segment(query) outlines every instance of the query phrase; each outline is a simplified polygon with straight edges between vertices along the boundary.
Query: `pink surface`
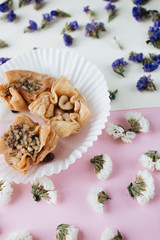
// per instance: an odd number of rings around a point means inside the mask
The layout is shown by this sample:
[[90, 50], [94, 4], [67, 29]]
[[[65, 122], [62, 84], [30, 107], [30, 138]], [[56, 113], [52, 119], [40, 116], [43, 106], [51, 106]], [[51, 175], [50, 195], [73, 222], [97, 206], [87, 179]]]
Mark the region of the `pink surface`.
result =
[[[155, 197], [147, 204], [143, 206], [139, 205], [136, 199], [134, 200], [130, 197], [126, 189], [130, 182], [134, 180], [134, 177], [138, 170], [144, 170], [138, 160], [141, 154], [149, 150], [158, 150], [160, 154], [160, 108], [153, 108], [151, 109], [144, 109], [136, 110], [149, 120], [151, 125], [149, 133], [142, 133], [137, 135], [132, 144], [126, 144], [118, 140], [113, 140], [104, 130], [103, 133], [94, 144], [82, 158], [77, 160], [69, 169], [51, 177], [58, 192], [58, 201], [56, 205], [50, 205], [43, 201], [36, 202], [32, 199], [31, 188], [30, 184], [25, 185], [21, 184], [17, 185], [13, 183], [14, 192], [11, 202], [6, 206], [0, 206], [0, 240], [5, 240], [10, 233], [17, 230], [25, 230], [29, 232], [34, 236], [34, 240], [50, 240], [55, 239], [57, 225], [64, 223], [71, 224], [80, 229], [78, 240], [101, 240], [101, 235], [105, 228], [109, 227], [114, 230], [119, 229], [125, 240], [148, 240], [159, 239], [160, 233], [159, 227], [160, 217], [160, 172], [152, 172], [155, 182]], [[92, 166], [89, 161], [92, 157], [102, 153], [108, 153], [113, 162], [113, 171], [108, 180], [104, 181], [98, 180]], [[88, 204], [86, 199], [87, 195], [91, 188], [98, 185], [103, 186], [104, 189], [112, 199], [105, 205], [103, 214], [96, 213]], [[124, 125], [125, 121], [124, 116], [127, 111], [119, 111], [115, 112], [111, 112], [108, 122], [112, 122]]]

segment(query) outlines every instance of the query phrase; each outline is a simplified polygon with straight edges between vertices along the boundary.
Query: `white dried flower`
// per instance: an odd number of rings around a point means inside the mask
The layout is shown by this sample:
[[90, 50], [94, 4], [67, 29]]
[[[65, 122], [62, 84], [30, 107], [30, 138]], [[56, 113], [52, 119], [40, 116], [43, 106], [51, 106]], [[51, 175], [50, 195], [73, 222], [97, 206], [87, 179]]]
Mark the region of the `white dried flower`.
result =
[[111, 229], [107, 228], [106, 228], [104, 232], [102, 233], [101, 240], [122, 240], [122, 236], [120, 232], [119, 233], [118, 229], [116, 235]]
[[98, 179], [102, 180], [106, 180], [108, 178], [112, 171], [112, 161], [110, 157], [106, 154], [103, 154], [96, 156], [92, 159], [90, 161], [93, 165], [94, 163], [94, 168], [97, 175]]
[[147, 133], [149, 130], [150, 125], [148, 120], [141, 115], [141, 113], [137, 112], [133, 112], [132, 111], [128, 112], [125, 116], [125, 117], [130, 125], [131, 127], [131, 129], [130, 130], [136, 133], [138, 133], [142, 132]]
[[55, 191], [55, 188], [53, 183], [50, 179], [46, 177], [41, 177], [43, 178], [36, 178], [33, 183], [32, 185], [32, 189], [33, 197], [35, 201], [39, 201], [41, 198], [47, 202], [47, 203], [52, 204], [50, 203], [56, 204], [57, 200], [57, 191]]
[[102, 187], [98, 186], [93, 188], [92, 188], [87, 197], [88, 202], [90, 206], [92, 206], [95, 211], [101, 213], [103, 213], [103, 209], [104, 205], [109, 198], [110, 200], [110, 197], [103, 191]]
[[135, 132], [129, 131], [125, 133], [121, 138], [123, 142], [127, 143], [131, 143], [132, 141], [136, 136]]
[[160, 170], [160, 157], [157, 153], [157, 151], [151, 150], [141, 155], [141, 158], [140, 156], [139, 160], [143, 166], [148, 168], [149, 170], [153, 171], [154, 169], [159, 170]]
[[112, 135], [114, 140], [115, 139], [121, 138], [122, 141], [126, 143], [131, 143], [132, 141], [132, 139], [134, 139], [136, 135], [135, 132], [131, 131], [127, 131], [127, 133], [123, 127], [116, 124], [110, 123], [108, 123], [106, 130], [106, 131], [111, 137]]
[[4, 204], [8, 204], [11, 199], [12, 194], [13, 192], [13, 188], [11, 187], [11, 183], [7, 180], [5, 180], [1, 178], [0, 179], [0, 204], [2, 205]]
[[112, 135], [114, 140], [115, 139], [119, 138], [123, 136], [125, 131], [124, 132], [124, 128], [116, 124], [110, 123], [108, 123], [106, 130], [106, 131], [111, 137]]
[[18, 231], [11, 233], [6, 240], [32, 240], [33, 238], [32, 237], [28, 232], [24, 231]]
[[77, 240], [77, 238], [79, 230], [73, 226], [71, 225], [65, 224], [61, 224], [57, 227], [58, 233], [56, 235], [56, 240], [62, 240], [60, 239], [71, 240]]
[[153, 198], [154, 194], [154, 188], [155, 190], [154, 184], [154, 180], [151, 174], [146, 170], [142, 171], [139, 171], [135, 178], [135, 180], [134, 184], [132, 183], [128, 186], [128, 190], [132, 198], [136, 198], [139, 204], [143, 204], [142, 205], [148, 202], [149, 202], [149, 200]]

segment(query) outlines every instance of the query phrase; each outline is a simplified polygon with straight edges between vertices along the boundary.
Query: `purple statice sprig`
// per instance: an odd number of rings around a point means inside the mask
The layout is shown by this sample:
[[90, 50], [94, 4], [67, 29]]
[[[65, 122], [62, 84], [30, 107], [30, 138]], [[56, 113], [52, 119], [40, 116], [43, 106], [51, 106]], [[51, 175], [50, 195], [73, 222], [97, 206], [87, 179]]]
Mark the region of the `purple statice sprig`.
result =
[[8, 61], [9, 59], [10, 61], [10, 58], [6, 58], [2, 57], [0, 59], [0, 65], [1, 65]]
[[151, 60], [154, 62], [157, 62], [155, 63], [160, 64], [160, 54], [157, 55], [155, 54], [150, 53], [149, 55]]
[[32, 0], [33, 5], [35, 10], [39, 10], [42, 6], [42, 2], [45, 0]]
[[63, 39], [66, 46], [70, 47], [73, 43], [73, 37], [71, 35], [64, 33], [63, 35]]
[[52, 17], [60, 17], [64, 18], [71, 17], [71, 15], [70, 14], [63, 11], [59, 9], [55, 10], [52, 10], [50, 14], [51, 14]]
[[37, 30], [38, 28], [38, 26], [36, 22], [32, 20], [29, 20], [29, 26], [28, 26], [24, 29], [24, 33], [31, 32], [33, 32]]
[[108, 16], [108, 22], [110, 22], [116, 15], [116, 6], [110, 3], [109, 2], [105, 8], [106, 12], [107, 10]]
[[125, 61], [124, 62], [124, 58], [122, 58], [115, 60], [112, 64], [112, 68], [114, 72], [115, 72], [123, 77], [125, 77], [124, 74], [125, 70], [125, 66], [129, 64]]
[[111, 3], [114, 3], [118, 1], [119, 0], [103, 0]]
[[17, 17], [13, 10], [10, 10], [9, 13], [8, 13], [5, 15], [1, 17], [1, 21], [2, 20], [6, 22], [13, 22], [16, 18]]
[[91, 20], [94, 20], [96, 16], [94, 11], [91, 10], [89, 6], [85, 6], [87, 7], [84, 7], [83, 11], [88, 15]]
[[12, 0], [8, 0], [4, 1], [4, 2], [0, 4], [0, 12], [6, 12], [10, 10], [12, 6], [13, 2]]
[[111, 101], [115, 100], [116, 97], [118, 92], [118, 89], [114, 90], [116, 91], [110, 91], [109, 89], [109, 97]]
[[138, 21], [141, 21], [142, 20], [150, 17], [150, 11], [149, 11], [144, 8], [140, 6], [135, 6], [134, 8], [133, 6], [132, 13], [133, 17]]
[[132, 0], [133, 4], [140, 6], [145, 4], [147, 1], [148, 0]]
[[142, 63], [143, 59], [143, 53], [138, 53], [131, 51], [133, 52], [130, 52], [129, 56], [129, 60], [134, 62], [141, 63]]
[[77, 20], [76, 22], [76, 20], [69, 23], [66, 23], [64, 28], [61, 33], [62, 34], [64, 34], [66, 32], [70, 32], [75, 31], [80, 28], [79, 27]]
[[92, 37], [95, 38], [99, 38], [99, 34], [102, 30], [102, 32], [105, 31], [104, 23], [102, 22], [96, 22], [93, 20], [92, 22], [87, 24], [85, 30], [86, 30], [85, 35], [86, 36]]
[[156, 10], [149, 10], [149, 15], [151, 18], [153, 22], [158, 21], [160, 21], [160, 12]]
[[151, 80], [151, 75], [147, 75], [149, 76], [144, 76], [139, 79], [136, 85], [138, 91], [145, 91], [143, 90], [148, 91], [155, 91], [156, 89], [155, 83], [154, 85], [152, 78]]
[[41, 29], [47, 28], [45, 27], [48, 26], [53, 20], [54, 19], [52, 15], [48, 13], [44, 13], [46, 14], [42, 14], [43, 18], [41, 25]]
[[154, 47], [160, 49], [160, 27], [154, 26], [153, 27], [149, 27], [148, 34], [149, 40], [146, 41], [147, 44], [151, 43]]
[[154, 61], [150, 58], [143, 58], [142, 64], [143, 62], [143, 67], [142, 67], [145, 73], [146, 72], [151, 72], [157, 69], [159, 65], [158, 64], [158, 63]]

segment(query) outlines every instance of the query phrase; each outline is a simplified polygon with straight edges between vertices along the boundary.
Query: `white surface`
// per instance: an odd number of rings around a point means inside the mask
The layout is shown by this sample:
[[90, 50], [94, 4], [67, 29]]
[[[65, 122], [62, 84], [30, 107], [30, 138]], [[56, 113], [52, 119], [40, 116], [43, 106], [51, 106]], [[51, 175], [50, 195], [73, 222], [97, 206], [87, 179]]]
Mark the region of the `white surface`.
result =
[[[14, 57], [20, 55], [24, 52], [30, 50], [34, 47], [42, 48], [43, 47], [50, 47], [70, 50], [76, 52], [90, 60], [97, 65], [104, 75], [110, 90], [118, 89], [119, 91], [116, 100], [112, 102], [112, 106], [111, 110], [132, 109], [146, 107], [155, 107], [160, 106], [160, 99], [159, 95], [160, 91], [160, 83], [159, 78], [160, 72], [160, 68], [151, 73], [157, 87], [157, 92], [153, 92], [149, 93], [145, 92], [138, 92], [135, 86], [139, 78], [145, 74], [140, 65], [130, 62], [126, 69], [125, 78], [123, 78], [112, 71], [111, 64], [115, 59], [123, 57], [127, 60], [129, 54], [132, 50], [146, 54], [153, 52], [154, 53], [160, 53], [160, 51], [152, 46], [146, 44], [148, 27], [154, 24], [149, 20], [138, 23], [132, 16], [132, 9], [134, 5], [131, 0], [119, 0], [116, 4], [115, 2], [118, 11], [115, 19], [109, 23], [107, 23], [107, 14], [104, 9], [108, 2], [101, 0], [53, 0], [44, 0], [46, 3], [42, 9], [38, 11], [34, 10], [32, 5], [18, 8], [18, 0], [14, 0], [14, 9], [19, 19], [12, 23], [0, 23], [1, 33], [0, 38], [8, 42], [9, 46], [8, 48], [0, 49], [0, 57]], [[24, 26], [28, 26], [29, 19], [34, 20], [41, 26], [42, 13], [48, 13], [52, 10], [55, 10], [60, 9], [71, 14], [72, 18], [60, 19], [55, 20], [47, 29], [33, 33], [23, 33]], [[96, 20], [104, 22], [107, 32], [100, 33], [100, 39], [95, 39], [84, 36], [85, 30], [85, 25], [90, 21], [86, 14], [83, 12], [83, 8], [87, 5], [89, 5], [91, 9], [95, 11], [96, 15]], [[69, 48], [64, 45], [63, 38], [60, 33], [66, 23], [77, 19], [81, 29], [71, 34], [75, 40], [73, 46]], [[160, 5], [158, 0], [150, 0], [144, 7], [148, 9], [156, 9], [160, 11]], [[115, 35], [117, 38], [124, 47], [123, 51], [118, 48], [113, 39]]]
[[[54, 161], [49, 163], [42, 163], [32, 167], [30, 169], [24, 176], [16, 171], [8, 165], [4, 159], [3, 155], [0, 155], [0, 176], [8, 179], [17, 183], [23, 182], [24, 183], [31, 181], [37, 177], [41, 177], [45, 175], [51, 175], [54, 173], [58, 173], [62, 170], [67, 169], [70, 164], [74, 163], [76, 159], [81, 157], [83, 153], [87, 151], [88, 147], [92, 146], [94, 141], [97, 140], [97, 136], [101, 134], [109, 115], [110, 105], [108, 90], [104, 77], [98, 68], [89, 61], [75, 53], [61, 50], [45, 49], [40, 49], [36, 50], [33, 50], [21, 56], [11, 60], [0, 67], [0, 82], [2, 82], [3, 76], [3, 72], [14, 69], [27, 69], [54, 76], [56, 79], [63, 75], [71, 81], [72, 85], [78, 89], [86, 98], [89, 106], [92, 112], [91, 116], [87, 123], [79, 133], [65, 138], [60, 138], [58, 145], [54, 151], [55, 157]], [[15, 114], [11, 114], [9, 109], [4, 118], [0, 117], [1, 122], [8, 120], [12, 120], [15, 118]]]

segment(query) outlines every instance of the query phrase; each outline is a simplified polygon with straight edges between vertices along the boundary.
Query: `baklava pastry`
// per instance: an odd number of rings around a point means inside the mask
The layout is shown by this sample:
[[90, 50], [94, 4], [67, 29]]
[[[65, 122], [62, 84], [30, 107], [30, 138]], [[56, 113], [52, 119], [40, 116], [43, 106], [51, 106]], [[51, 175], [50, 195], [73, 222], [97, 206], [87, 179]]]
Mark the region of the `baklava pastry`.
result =
[[29, 169], [31, 165], [37, 165], [38, 163], [43, 161], [47, 154], [54, 150], [58, 142], [59, 137], [55, 133], [54, 129], [48, 124], [39, 125], [39, 124], [34, 122], [28, 117], [24, 115], [18, 115], [14, 122], [10, 126], [9, 128], [3, 135], [0, 139], [0, 153], [3, 154], [5, 159], [9, 166], [13, 167], [16, 170], [22, 174], [25, 174]]
[[90, 110], [84, 97], [80, 93], [77, 89], [72, 86], [70, 81], [63, 76], [62, 76], [51, 86], [51, 93], [47, 92], [40, 94], [35, 101], [32, 102], [28, 107], [31, 113], [37, 116], [42, 118], [46, 123], [50, 122], [53, 127], [58, 134], [63, 137], [66, 137], [72, 134], [80, 131], [81, 127], [85, 125], [86, 122], [89, 118], [91, 114], [91, 110]]
[[28, 105], [37, 98], [38, 95], [45, 91], [50, 91], [52, 85], [56, 80], [52, 77], [48, 75], [38, 73], [30, 71], [22, 70], [10, 70], [12, 71], [5, 72], [5, 77], [8, 83], [7, 83], [0, 85], [0, 96], [9, 109], [17, 111], [24, 111], [28, 110]]

